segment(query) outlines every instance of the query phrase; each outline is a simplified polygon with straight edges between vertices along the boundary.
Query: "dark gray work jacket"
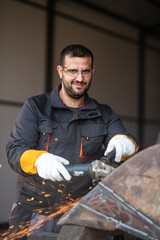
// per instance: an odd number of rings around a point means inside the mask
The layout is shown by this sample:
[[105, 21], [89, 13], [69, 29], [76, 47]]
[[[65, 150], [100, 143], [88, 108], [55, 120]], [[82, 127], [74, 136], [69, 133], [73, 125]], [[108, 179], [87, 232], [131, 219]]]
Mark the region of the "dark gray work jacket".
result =
[[67, 182], [68, 181], [54, 182], [47, 179], [43, 185], [42, 183], [43, 179], [37, 175], [30, 175], [22, 171], [20, 164], [20, 158], [24, 151], [31, 149], [42, 150], [46, 150], [50, 153], [63, 157], [69, 161], [71, 165], [82, 163], [90, 162], [101, 157], [110, 139], [117, 134], [124, 134], [133, 138], [125, 129], [117, 115], [113, 112], [109, 106], [100, 104], [86, 94], [85, 98], [85, 102], [82, 108], [74, 109], [74, 111], [63, 104], [58, 94], [61, 85], [57, 85], [59, 86], [51, 92], [30, 98], [26, 101], [17, 118], [9, 140], [6, 146], [7, 153], [9, 164], [15, 171], [19, 173], [19, 178], [17, 183], [18, 189], [17, 202], [19, 202], [27, 208], [31, 209], [40, 208], [46, 208], [52, 205], [54, 212], [60, 204], [65, 204], [67, 200], [79, 198], [84, 195], [93, 187], [91, 178], [89, 176], [81, 177], [72, 177], [71, 181]]

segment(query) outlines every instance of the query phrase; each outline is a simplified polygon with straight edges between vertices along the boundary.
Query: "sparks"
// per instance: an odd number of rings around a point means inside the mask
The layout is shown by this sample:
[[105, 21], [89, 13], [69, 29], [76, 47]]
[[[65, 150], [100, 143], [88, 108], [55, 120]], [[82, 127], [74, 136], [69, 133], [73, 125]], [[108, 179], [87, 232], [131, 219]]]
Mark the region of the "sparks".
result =
[[31, 198], [26, 200], [27, 201], [33, 201], [34, 199], [34, 197]]
[[[41, 215], [40, 215], [39, 219], [38, 217], [38, 221], [35, 221], [33, 225], [33, 221], [31, 225], [31, 221], [26, 222], [19, 226], [19, 230], [17, 233], [16, 231], [10, 234], [9, 238], [13, 240], [16, 239], [20, 239], [25, 236], [29, 236], [34, 229], [40, 229], [47, 221], [52, 219], [56, 217], [56, 216], [60, 214], [64, 214], [66, 212], [77, 203], [80, 199], [80, 198], [75, 200], [71, 199], [70, 200], [66, 205], [59, 207], [59, 208], [56, 213], [53, 213], [46, 217], [47, 216]], [[2, 235], [3, 239], [4, 240], [8, 240], [8, 232], [6, 232], [1, 235], [0, 234], [0, 238]], [[27, 199], [30, 201], [34, 200], [33, 196], [31, 199]], [[41, 213], [42, 211], [40, 208], [39, 211], [37, 210], [38, 213]], [[14, 226], [10, 226], [10, 229], [14, 228]]]
[[63, 192], [63, 191], [59, 189], [58, 188], [58, 192], [64, 193]]
[[50, 194], [45, 194], [44, 197], [50, 197], [52, 195]]

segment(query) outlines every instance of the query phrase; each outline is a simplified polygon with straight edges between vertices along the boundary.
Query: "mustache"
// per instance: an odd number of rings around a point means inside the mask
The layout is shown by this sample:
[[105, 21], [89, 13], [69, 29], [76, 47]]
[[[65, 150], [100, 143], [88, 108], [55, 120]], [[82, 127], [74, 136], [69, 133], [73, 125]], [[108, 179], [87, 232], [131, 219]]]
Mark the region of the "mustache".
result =
[[81, 84], [87, 84], [83, 81], [81, 81], [79, 82], [78, 80], [74, 80], [70, 83], [74, 84], [72, 83]]

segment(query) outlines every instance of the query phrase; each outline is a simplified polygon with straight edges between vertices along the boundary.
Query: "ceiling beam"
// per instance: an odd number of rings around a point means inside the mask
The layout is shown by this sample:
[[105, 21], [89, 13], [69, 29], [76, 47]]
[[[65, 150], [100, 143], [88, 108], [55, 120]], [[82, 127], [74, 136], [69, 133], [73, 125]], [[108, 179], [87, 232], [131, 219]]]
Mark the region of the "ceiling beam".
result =
[[[102, 7], [90, 2], [83, 0], [78, 0], [80, 1], [74, 0], [70, 0], [68, 1], [74, 2], [81, 5], [93, 10], [102, 13], [100, 14], [108, 15], [108, 16], [113, 18], [124, 23], [137, 28], [144, 33], [145, 31], [145, 33], [150, 35], [154, 35], [158, 37], [160, 36], [159, 29], [159, 27], [157, 28], [156, 29], [154, 25], [152, 29], [152, 26], [148, 27], [145, 26], [136, 21], [130, 19], [120, 14], [114, 12]], [[148, 1], [155, 3], [153, 4], [157, 3], [157, 4], [160, 8], [160, 3], [157, 2], [159, 1], [153, 0], [145, 0]]]
[[74, 2], [78, 4], [80, 4], [88, 8], [109, 16], [117, 20], [125, 23], [134, 27], [142, 29], [143, 27], [139, 22], [135, 21], [132, 20], [120, 14], [118, 14], [107, 9], [103, 7], [97, 5], [93, 3], [83, 0], [78, 0], [80, 1], [74, 0], [70, 0], [68, 1]]
[[158, 0], [144, 0], [147, 1], [152, 4], [160, 8], [160, 1]]

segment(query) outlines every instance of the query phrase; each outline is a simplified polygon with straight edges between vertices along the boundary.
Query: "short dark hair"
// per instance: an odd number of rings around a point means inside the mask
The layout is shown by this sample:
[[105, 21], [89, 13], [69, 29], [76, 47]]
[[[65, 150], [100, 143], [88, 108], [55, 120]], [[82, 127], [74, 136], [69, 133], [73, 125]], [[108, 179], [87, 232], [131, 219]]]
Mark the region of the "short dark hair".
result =
[[60, 58], [60, 64], [63, 65], [64, 61], [66, 55], [70, 55], [72, 57], [91, 57], [91, 65], [93, 68], [93, 63], [94, 59], [93, 54], [89, 49], [82, 45], [75, 44], [71, 44], [73, 45], [70, 45], [66, 47], [61, 51]]

